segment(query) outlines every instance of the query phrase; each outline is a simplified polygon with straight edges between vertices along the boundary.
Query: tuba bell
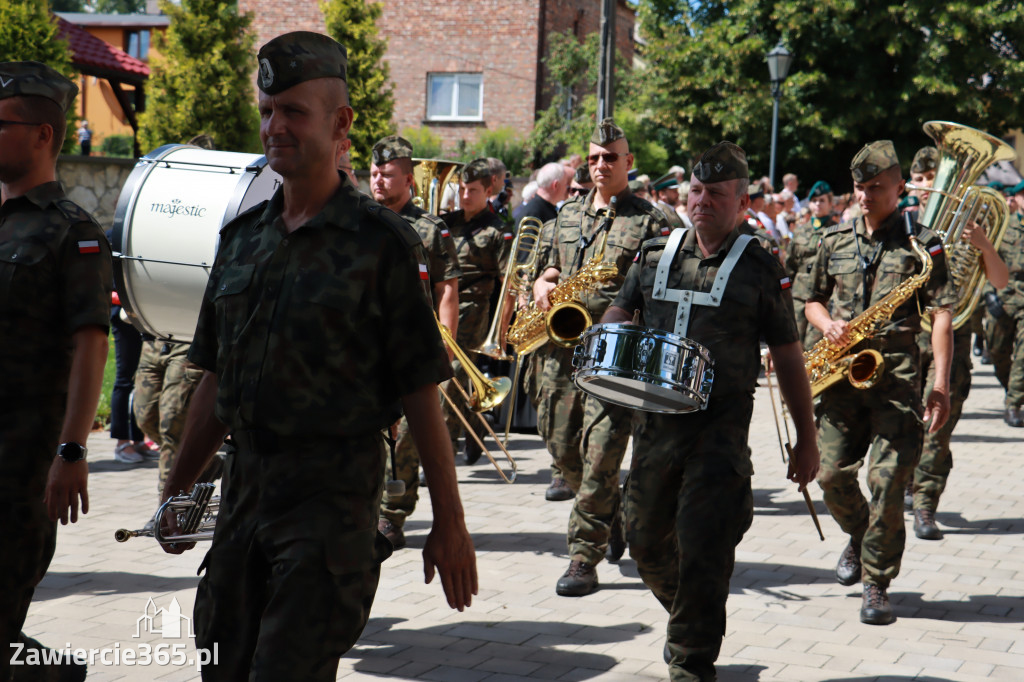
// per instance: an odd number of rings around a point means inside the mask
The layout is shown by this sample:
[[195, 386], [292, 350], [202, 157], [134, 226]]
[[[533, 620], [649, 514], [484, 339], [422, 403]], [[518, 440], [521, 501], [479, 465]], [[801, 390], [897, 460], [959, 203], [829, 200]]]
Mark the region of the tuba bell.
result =
[[[924, 131], [935, 141], [940, 157], [934, 182], [931, 188], [907, 185], [908, 189], [931, 193], [918, 222], [940, 235], [946, 252], [949, 273], [958, 295], [958, 301], [951, 320], [955, 330], [969, 320], [979, 300], [986, 280], [980, 250], [962, 239], [964, 228], [975, 222], [983, 229], [992, 245], [998, 249], [1009, 219], [1009, 210], [1005, 198], [994, 189], [973, 184], [992, 163], [1016, 158], [1016, 153], [1010, 145], [984, 132], [964, 125], [942, 121], [930, 121], [923, 124]], [[929, 317], [922, 317], [922, 328], [929, 332], [931, 326]]]

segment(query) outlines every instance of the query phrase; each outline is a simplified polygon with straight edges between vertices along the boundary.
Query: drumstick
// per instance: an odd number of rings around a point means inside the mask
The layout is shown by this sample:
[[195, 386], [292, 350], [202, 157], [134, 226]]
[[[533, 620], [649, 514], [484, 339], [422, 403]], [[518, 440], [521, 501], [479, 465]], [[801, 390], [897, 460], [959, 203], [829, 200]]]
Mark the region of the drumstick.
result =
[[[774, 388], [772, 384], [769, 357], [766, 351], [762, 351], [762, 358], [769, 395], [772, 407], [772, 411], [780, 449], [780, 454], [784, 463], [786, 463], [786, 451], [783, 445], [783, 441], [782, 434], [779, 422], [779, 417], [774, 394]], [[786, 427], [787, 433], [787, 442], [788, 440], [788, 423]]]
[[[805, 502], [819, 536], [823, 542], [825, 539], [809, 493], [805, 486], [802, 491]], [[787, 442], [785, 446], [791, 461], [792, 459], [792, 450], [791, 445]]]
[[641, 309], [635, 309], [631, 323], [634, 325], [640, 326], [641, 316]]

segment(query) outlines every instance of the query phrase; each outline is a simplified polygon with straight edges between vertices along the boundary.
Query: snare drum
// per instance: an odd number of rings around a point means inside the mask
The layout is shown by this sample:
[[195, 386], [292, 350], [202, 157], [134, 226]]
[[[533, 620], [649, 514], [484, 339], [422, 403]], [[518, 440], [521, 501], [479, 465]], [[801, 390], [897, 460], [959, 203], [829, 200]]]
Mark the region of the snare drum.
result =
[[713, 361], [707, 349], [693, 341], [672, 333], [630, 324], [608, 323], [594, 325], [587, 329], [575, 350], [573, 365], [576, 369], [573, 380], [580, 389], [602, 400], [637, 410], [664, 413], [682, 413], [706, 409], [713, 382]]
[[211, 150], [186, 145], [166, 145], [139, 159], [120, 193], [115, 213], [112, 234], [115, 284], [123, 307], [135, 327], [158, 338], [179, 342], [191, 342], [198, 319], [200, 307], [218, 246], [220, 229], [235, 216], [271, 196], [281, 182], [280, 176], [270, 169], [263, 155]]

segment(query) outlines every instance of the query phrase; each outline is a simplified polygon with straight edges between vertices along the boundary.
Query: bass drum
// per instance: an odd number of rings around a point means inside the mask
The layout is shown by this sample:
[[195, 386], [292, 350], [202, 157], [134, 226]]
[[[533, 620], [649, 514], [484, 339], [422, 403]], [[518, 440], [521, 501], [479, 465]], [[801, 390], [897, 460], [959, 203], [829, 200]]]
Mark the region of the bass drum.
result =
[[572, 365], [576, 368], [573, 380], [580, 389], [602, 400], [637, 410], [661, 413], [686, 413], [706, 408], [713, 382], [713, 362], [707, 349], [690, 339], [661, 330], [623, 323], [604, 323], [588, 327], [575, 351]]
[[114, 279], [122, 306], [134, 326], [144, 333], [173, 342], [191, 342], [198, 319], [200, 307], [218, 246], [220, 229], [238, 214], [270, 197], [281, 183], [280, 175], [270, 169], [263, 155], [211, 150], [188, 145], [166, 145], [140, 158], [121, 191], [115, 213], [111, 240], [114, 253]]

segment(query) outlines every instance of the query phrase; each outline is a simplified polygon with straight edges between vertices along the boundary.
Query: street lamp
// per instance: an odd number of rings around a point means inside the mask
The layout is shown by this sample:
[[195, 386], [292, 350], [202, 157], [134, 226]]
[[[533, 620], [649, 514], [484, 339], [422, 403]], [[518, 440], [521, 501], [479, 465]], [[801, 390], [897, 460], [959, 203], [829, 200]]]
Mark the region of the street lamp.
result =
[[772, 88], [771, 93], [774, 100], [773, 111], [771, 146], [770, 153], [770, 171], [769, 176], [773, 189], [775, 188], [775, 174], [779, 103], [781, 95], [781, 85], [787, 77], [789, 70], [794, 59], [794, 55], [787, 50], [781, 42], [766, 55]]

